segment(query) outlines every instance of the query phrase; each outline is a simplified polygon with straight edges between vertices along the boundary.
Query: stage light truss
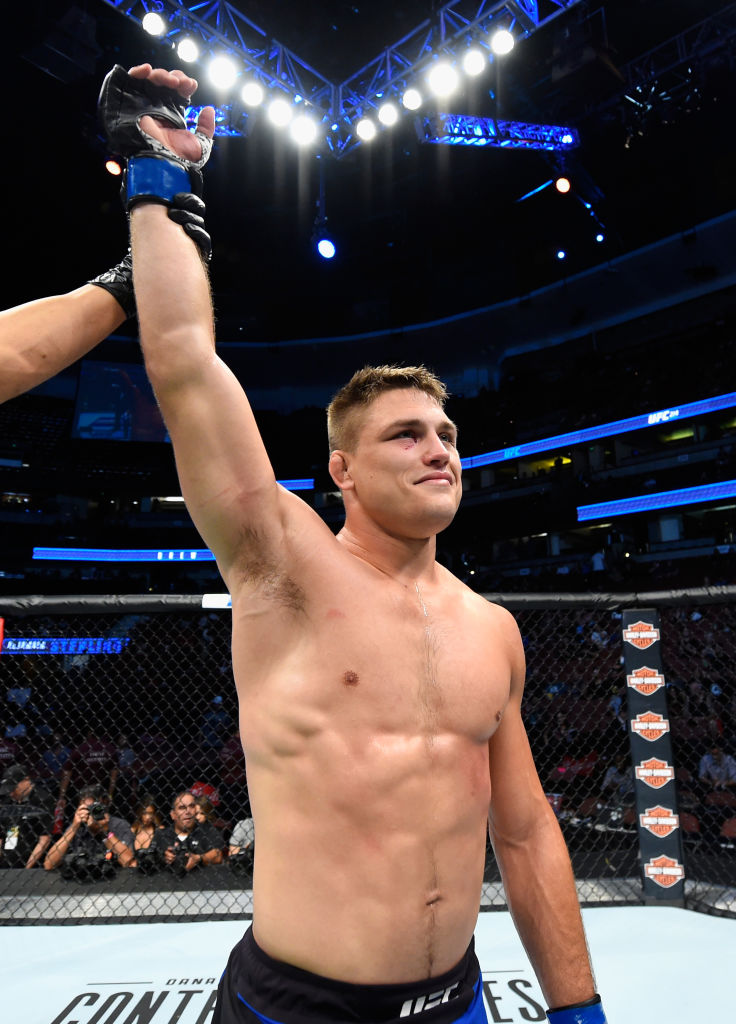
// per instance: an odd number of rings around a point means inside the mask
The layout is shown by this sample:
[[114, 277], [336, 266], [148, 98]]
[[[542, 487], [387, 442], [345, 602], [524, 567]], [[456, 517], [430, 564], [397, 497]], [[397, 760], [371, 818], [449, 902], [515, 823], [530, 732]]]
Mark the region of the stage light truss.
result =
[[417, 119], [418, 135], [422, 142], [457, 145], [492, 146], [501, 148], [558, 151], [569, 151], [579, 144], [578, 132], [569, 127], [482, 118], [455, 114], [439, 114]]
[[628, 91], [659, 79], [668, 74], [681, 69], [685, 65], [698, 63], [727, 46], [736, 47], [736, 2], [712, 14], [707, 18], [631, 61], [621, 69]]
[[602, 100], [593, 99], [581, 109], [581, 116], [603, 111], [622, 102], [622, 96], [639, 104], [641, 95], [655, 89], [658, 94], [676, 92], [690, 87], [697, 70], [717, 53], [725, 54], [730, 71], [736, 66], [736, 3], [731, 3], [620, 67], [621, 84], [614, 94]]
[[[255, 79], [266, 91], [283, 93], [321, 123], [323, 147], [338, 158], [362, 143], [355, 130], [358, 120], [377, 113], [379, 107], [388, 100], [400, 100], [405, 90], [415, 85], [438, 57], [458, 62], [471, 43], [490, 55], [491, 27], [511, 29], [518, 40], [528, 36], [578, 4], [578, 0], [449, 0], [415, 29], [341, 83], [333, 83], [230, 4], [221, 0], [136, 0], [102, 0], [108, 5], [139, 24], [143, 14], [153, 10], [164, 18], [167, 25], [161, 41], [173, 46], [188, 36], [197, 43], [203, 56], [227, 55], [237, 61], [250, 78]], [[217, 135], [244, 135], [249, 115], [238, 103], [217, 107]], [[544, 132], [550, 126], [536, 126]]]

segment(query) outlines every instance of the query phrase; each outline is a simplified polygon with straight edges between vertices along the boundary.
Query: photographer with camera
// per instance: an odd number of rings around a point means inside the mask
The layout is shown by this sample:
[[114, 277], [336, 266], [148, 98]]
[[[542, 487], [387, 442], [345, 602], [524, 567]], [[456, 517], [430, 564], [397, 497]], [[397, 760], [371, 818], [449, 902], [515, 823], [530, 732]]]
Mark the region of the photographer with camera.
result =
[[36, 785], [30, 773], [21, 764], [13, 764], [5, 771], [0, 784], [0, 868], [23, 868], [28, 869], [38, 866], [51, 842], [54, 816], [55, 799], [50, 792]]
[[128, 823], [122, 819], [110, 816], [105, 794], [99, 786], [84, 788], [80, 794], [80, 801], [71, 823], [45, 856], [44, 868], [49, 871], [61, 866], [62, 873], [71, 877], [102, 877], [114, 872], [115, 867], [130, 867], [135, 865], [134, 836]]
[[203, 867], [222, 863], [224, 840], [219, 830], [207, 822], [198, 822], [196, 814], [196, 800], [190, 790], [185, 790], [176, 794], [173, 800], [170, 814], [173, 824], [156, 832], [152, 844], [158, 852], [163, 865], [176, 874], [183, 875], [198, 867]]

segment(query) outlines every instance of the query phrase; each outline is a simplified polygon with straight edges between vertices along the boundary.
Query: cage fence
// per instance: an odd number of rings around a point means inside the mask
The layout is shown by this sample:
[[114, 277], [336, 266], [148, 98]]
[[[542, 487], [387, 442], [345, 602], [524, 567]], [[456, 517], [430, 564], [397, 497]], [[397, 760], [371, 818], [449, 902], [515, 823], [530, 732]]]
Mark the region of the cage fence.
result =
[[[108, 596], [0, 599], [4, 631], [0, 659], [0, 771], [25, 779], [0, 798], [0, 924], [219, 919], [248, 916], [252, 911], [253, 830], [230, 659], [230, 611], [205, 596]], [[665, 902], [736, 917], [736, 774], [734, 717], [736, 698], [731, 669], [736, 659], [736, 587], [643, 594], [486, 595], [512, 610], [522, 634], [527, 660], [524, 718], [542, 784], [563, 829], [583, 905]], [[195, 870], [184, 870], [189, 850], [167, 859], [159, 825], [169, 826], [172, 801], [183, 794], [197, 803], [201, 847], [221, 851]], [[480, 908], [506, 907], [498, 869], [489, 842]], [[131, 865], [116, 855], [117, 845], [101, 842], [109, 834], [127, 837], [136, 855]], [[66, 845], [80, 802], [98, 819], [81, 827]]]

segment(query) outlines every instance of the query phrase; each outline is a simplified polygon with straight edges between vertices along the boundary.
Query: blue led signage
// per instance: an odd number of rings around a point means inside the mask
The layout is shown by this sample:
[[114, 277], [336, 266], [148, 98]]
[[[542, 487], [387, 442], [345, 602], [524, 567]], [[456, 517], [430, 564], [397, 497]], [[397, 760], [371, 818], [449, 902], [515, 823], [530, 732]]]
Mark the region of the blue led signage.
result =
[[736, 479], [730, 481], [660, 492], [581, 506], [577, 508], [578, 521], [583, 521], [601, 518], [610, 518], [615, 516], [659, 509], [685, 506], [706, 501], [736, 497]]
[[5, 637], [2, 646], [2, 655], [69, 655], [92, 654], [120, 654], [129, 642], [128, 638], [120, 637]]

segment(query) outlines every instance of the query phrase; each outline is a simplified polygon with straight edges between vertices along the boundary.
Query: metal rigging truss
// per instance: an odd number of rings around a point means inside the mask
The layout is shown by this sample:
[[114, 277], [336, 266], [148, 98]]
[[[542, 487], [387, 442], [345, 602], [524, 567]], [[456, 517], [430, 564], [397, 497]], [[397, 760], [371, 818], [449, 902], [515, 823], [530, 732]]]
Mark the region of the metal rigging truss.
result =
[[[196, 41], [203, 55], [229, 55], [238, 61], [250, 76], [269, 91], [280, 91], [310, 112], [322, 124], [326, 149], [339, 157], [361, 143], [354, 130], [358, 119], [373, 112], [389, 97], [399, 97], [439, 56], [456, 60], [471, 43], [488, 52], [491, 28], [510, 28], [518, 38], [528, 36], [578, 4], [577, 0], [450, 0], [419, 26], [341, 83], [332, 82], [224, 0], [135, 0], [102, 0], [109, 6], [139, 23], [143, 12], [156, 11], [167, 21], [164, 40], [172, 46], [187, 35]], [[231, 107], [218, 108], [218, 134], [240, 135], [248, 114]], [[538, 126], [543, 133], [553, 126]]]

